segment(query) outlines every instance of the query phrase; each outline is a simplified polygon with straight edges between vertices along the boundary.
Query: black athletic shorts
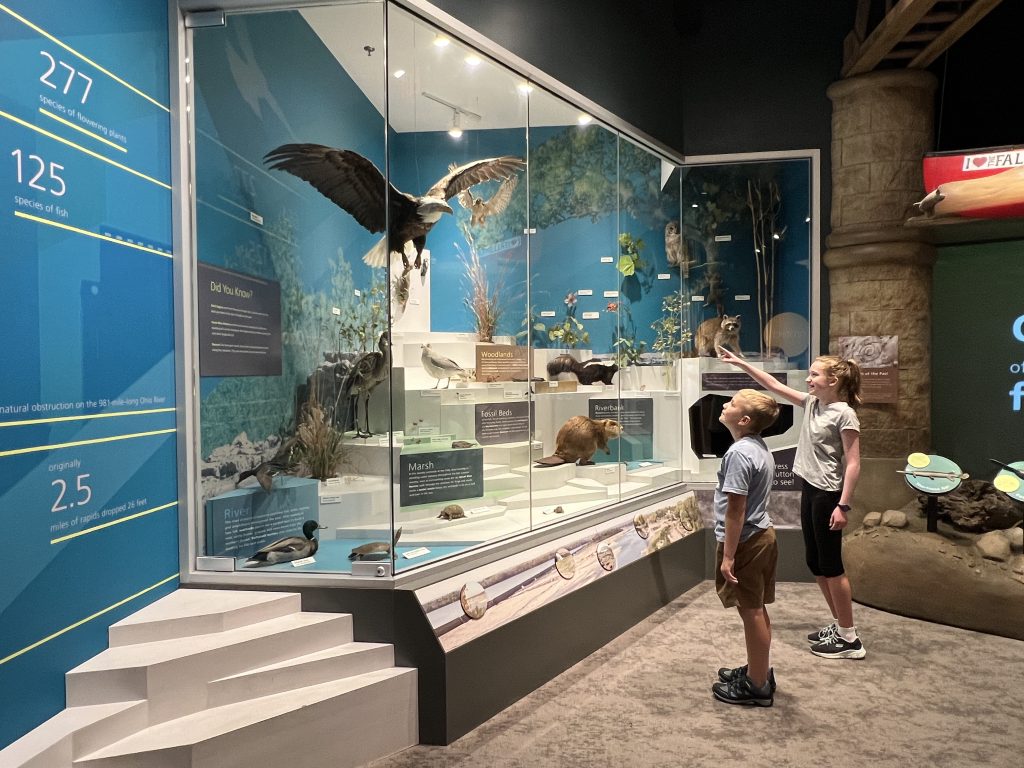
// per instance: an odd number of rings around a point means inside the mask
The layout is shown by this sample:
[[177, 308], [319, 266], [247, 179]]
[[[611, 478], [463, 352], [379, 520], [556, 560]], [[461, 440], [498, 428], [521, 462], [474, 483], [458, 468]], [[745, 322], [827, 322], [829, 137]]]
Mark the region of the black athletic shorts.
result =
[[812, 574], [816, 576], [832, 577], [841, 576], [845, 572], [841, 551], [843, 531], [829, 529], [830, 518], [841, 496], [841, 491], [829, 491], [820, 489], [802, 480], [801, 505], [801, 523], [805, 547], [806, 562]]

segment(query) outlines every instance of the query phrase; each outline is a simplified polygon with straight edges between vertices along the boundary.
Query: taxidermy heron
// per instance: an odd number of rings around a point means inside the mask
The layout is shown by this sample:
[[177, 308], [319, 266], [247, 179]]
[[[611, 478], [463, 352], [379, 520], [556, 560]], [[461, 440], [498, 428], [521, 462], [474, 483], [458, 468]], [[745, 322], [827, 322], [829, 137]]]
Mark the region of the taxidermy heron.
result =
[[[401, 255], [405, 271], [420, 267], [427, 234], [444, 213], [453, 213], [447, 201], [476, 184], [491, 180], [505, 180], [526, 166], [522, 158], [507, 156], [477, 160], [455, 168], [435, 183], [424, 195], [418, 196], [403, 192], [387, 182], [372, 162], [355, 152], [316, 144], [286, 144], [270, 151], [264, 159], [271, 169], [286, 171], [309, 183], [330, 200], [353, 216], [360, 225], [371, 232], [387, 232], [387, 237], [363, 258], [369, 266], [384, 267], [388, 252]], [[405, 251], [406, 242], [412, 242], [415, 249], [415, 262], [411, 265]]]
[[[370, 430], [368, 407], [371, 392], [388, 377], [391, 365], [390, 337], [388, 331], [383, 331], [378, 342], [378, 350], [364, 353], [355, 359], [343, 391], [344, 398], [355, 398], [353, 413], [357, 437], [369, 437], [373, 434]], [[358, 402], [361, 396], [364, 403], [365, 430], [360, 429], [358, 422]]]

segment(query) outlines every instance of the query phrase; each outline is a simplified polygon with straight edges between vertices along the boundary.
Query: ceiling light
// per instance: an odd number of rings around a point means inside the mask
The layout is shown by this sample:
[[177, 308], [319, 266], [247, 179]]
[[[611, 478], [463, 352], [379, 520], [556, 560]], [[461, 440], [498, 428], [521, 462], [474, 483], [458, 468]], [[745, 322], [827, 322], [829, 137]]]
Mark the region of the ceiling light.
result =
[[461, 124], [460, 111], [456, 108], [453, 113], [452, 125], [448, 132], [448, 135], [455, 139], [459, 139], [463, 134]]
[[690, 205], [692, 206], [690, 207], [694, 208], [698, 208], [698, 204], [696, 203], [694, 203]]
[[448, 38], [442, 35], [436, 35], [434, 39], [433, 44], [437, 47], [442, 48], [448, 46], [450, 42]]
[[406, 73], [407, 72], [403, 69], [398, 69], [393, 72], [393, 76], [397, 79], [399, 79], [403, 77]]
[[482, 59], [477, 55], [471, 53], [466, 56], [464, 60], [467, 65], [471, 67], [475, 67], [482, 63]]
[[811, 217], [809, 216], [805, 218], [805, 223], [810, 223], [811, 219]]
[[585, 113], [581, 113], [577, 119], [578, 124], [582, 126], [589, 124], [594, 119], [590, 115]]
[[523, 94], [530, 94], [533, 90], [533, 86], [527, 82], [523, 82], [516, 86], [519, 92]]

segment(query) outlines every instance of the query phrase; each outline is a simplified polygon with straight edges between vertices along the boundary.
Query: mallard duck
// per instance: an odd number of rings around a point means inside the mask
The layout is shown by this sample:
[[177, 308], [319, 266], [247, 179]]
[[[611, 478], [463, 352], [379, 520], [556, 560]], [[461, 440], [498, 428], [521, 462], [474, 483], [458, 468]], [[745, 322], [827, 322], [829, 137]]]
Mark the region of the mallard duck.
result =
[[313, 556], [318, 551], [318, 540], [313, 536], [316, 530], [326, 528], [314, 520], [307, 520], [303, 525], [302, 529], [303, 537], [293, 536], [280, 539], [262, 548], [254, 554], [244, 563], [244, 567], [256, 567], [293, 561]]

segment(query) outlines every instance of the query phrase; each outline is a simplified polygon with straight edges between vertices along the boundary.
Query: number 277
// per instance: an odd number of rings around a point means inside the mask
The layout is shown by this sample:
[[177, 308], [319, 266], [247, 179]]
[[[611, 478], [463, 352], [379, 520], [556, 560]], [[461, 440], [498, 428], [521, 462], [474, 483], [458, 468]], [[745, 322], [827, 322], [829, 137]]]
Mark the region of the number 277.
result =
[[40, 51], [40, 54], [49, 61], [49, 67], [39, 78], [41, 82], [50, 87], [55, 89], [59, 89], [59, 85], [53, 82], [48, 78], [55, 73], [58, 65], [67, 71], [67, 78], [62, 90], [63, 94], [67, 95], [71, 87], [73, 81], [76, 75], [86, 81], [86, 85], [83, 93], [81, 97], [81, 103], [85, 104], [94, 80], [63, 61], [57, 61], [51, 54], [46, 51]]

